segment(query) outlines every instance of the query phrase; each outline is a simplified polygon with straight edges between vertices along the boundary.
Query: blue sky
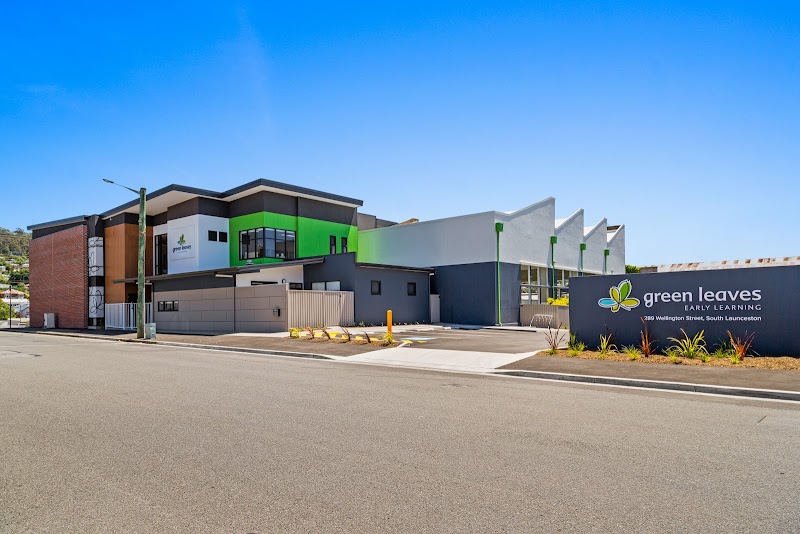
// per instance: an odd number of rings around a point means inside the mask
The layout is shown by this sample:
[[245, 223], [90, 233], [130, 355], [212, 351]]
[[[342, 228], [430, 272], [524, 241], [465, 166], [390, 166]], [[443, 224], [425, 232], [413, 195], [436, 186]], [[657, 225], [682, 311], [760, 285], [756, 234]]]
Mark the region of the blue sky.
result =
[[393, 220], [437, 218], [480, 211], [517, 209], [548, 196], [556, 196], [558, 217], [584, 207], [588, 226], [603, 217], [627, 227], [627, 260], [635, 265], [800, 254], [800, 184], [800, 6], [795, 2], [510, 2], [464, 2], [289, 3], [285, 2], [150, 4], [20, 2], [5, 6], [0, 31], [0, 174], [8, 203], [0, 211], [0, 226], [15, 228], [38, 222], [103, 211], [131, 199], [126, 191], [101, 183], [103, 177], [151, 190], [173, 183], [222, 190], [262, 177], [364, 199], [363, 211]]

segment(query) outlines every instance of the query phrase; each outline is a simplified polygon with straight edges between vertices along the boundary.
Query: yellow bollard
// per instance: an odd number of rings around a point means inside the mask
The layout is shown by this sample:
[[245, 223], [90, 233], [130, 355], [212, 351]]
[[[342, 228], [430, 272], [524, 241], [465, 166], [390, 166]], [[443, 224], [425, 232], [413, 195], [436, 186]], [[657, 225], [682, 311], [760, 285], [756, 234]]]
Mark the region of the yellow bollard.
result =
[[392, 312], [391, 310], [387, 310], [387, 335], [388, 337], [392, 337]]

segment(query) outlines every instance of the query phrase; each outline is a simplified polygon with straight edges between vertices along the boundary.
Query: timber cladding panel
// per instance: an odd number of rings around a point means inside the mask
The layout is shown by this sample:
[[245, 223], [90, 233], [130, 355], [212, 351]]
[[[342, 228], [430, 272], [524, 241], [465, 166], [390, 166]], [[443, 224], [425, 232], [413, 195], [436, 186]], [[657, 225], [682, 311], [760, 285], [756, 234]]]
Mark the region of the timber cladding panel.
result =
[[[124, 303], [126, 296], [126, 286], [131, 287], [127, 284], [113, 283], [114, 280], [137, 277], [138, 247], [138, 225], [125, 223], [112, 226], [107, 226], [104, 231], [105, 293], [105, 303]], [[145, 276], [151, 276], [153, 271], [152, 238], [152, 227], [147, 227], [145, 255]]]
[[30, 259], [31, 327], [43, 327], [45, 313], [55, 313], [57, 317], [57, 326], [63, 328], [86, 328], [88, 324], [88, 250], [86, 225], [80, 225], [33, 239], [30, 244]]

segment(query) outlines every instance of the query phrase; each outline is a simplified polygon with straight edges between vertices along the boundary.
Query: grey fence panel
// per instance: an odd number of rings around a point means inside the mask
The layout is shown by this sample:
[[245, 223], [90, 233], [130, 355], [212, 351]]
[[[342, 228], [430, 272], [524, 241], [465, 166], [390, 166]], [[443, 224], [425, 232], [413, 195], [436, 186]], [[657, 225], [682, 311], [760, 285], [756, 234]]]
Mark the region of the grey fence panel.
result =
[[561, 327], [561, 328], [569, 329], [569, 308], [565, 306], [556, 306], [544, 304], [522, 304], [520, 307], [520, 321], [522, 326], [531, 326], [545, 328], [549, 326], [553, 328]]
[[354, 293], [349, 291], [320, 291], [290, 290], [288, 303], [289, 319], [289, 328], [340, 326], [348, 326], [354, 324]]

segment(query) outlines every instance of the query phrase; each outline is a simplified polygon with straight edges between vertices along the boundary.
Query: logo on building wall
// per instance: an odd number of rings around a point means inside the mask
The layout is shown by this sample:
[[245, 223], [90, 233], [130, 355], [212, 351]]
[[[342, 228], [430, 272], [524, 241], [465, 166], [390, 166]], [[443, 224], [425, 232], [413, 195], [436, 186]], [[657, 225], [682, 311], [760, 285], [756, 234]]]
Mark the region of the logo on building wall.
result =
[[603, 298], [598, 301], [599, 306], [610, 309], [614, 313], [618, 312], [620, 308], [629, 311], [639, 306], [640, 302], [637, 298], [630, 297], [632, 286], [630, 280], [626, 279], [621, 282], [616, 286], [612, 286], [609, 290], [610, 298]]
[[[194, 241], [194, 229], [190, 227], [185, 227], [176, 229], [175, 232], [179, 237], [174, 241], [175, 246], [171, 247], [171, 256], [176, 259], [194, 257], [195, 254], [193, 245]], [[173, 236], [172, 239], [176, 239]]]

